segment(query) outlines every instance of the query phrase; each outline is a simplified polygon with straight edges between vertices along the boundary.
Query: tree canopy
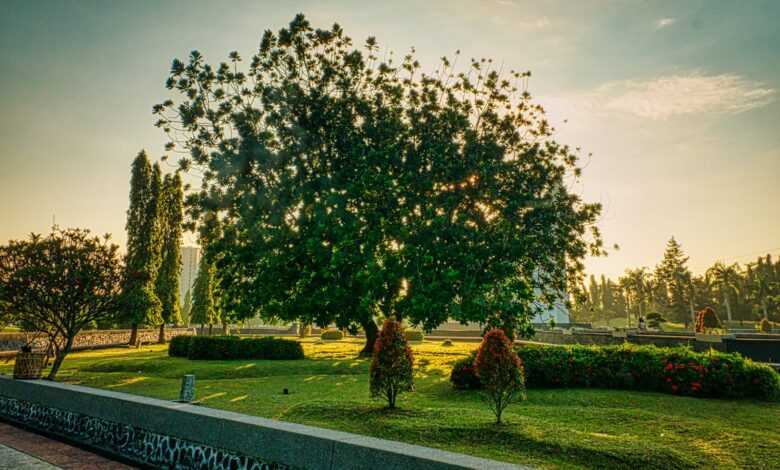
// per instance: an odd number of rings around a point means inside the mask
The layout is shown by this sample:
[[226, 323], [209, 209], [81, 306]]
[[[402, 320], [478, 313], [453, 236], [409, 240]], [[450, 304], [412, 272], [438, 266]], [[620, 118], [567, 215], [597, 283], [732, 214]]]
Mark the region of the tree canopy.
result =
[[557, 300], [567, 284], [580, 279], [584, 255], [601, 252], [601, 239], [594, 223], [601, 207], [584, 202], [564, 184], [579, 175], [576, 151], [556, 142], [541, 107], [533, 103], [526, 89], [529, 73], [502, 72], [488, 60], [472, 60], [466, 71], [460, 72], [445, 58], [434, 73], [422, 72], [413, 50], [398, 63], [381, 59], [376, 39], [370, 37], [359, 51], [338, 24], [327, 30], [314, 29], [301, 14], [276, 34], [266, 30], [258, 50], [245, 68], [239, 53], [231, 53], [228, 61], [213, 67], [196, 51], [186, 63], [174, 59], [167, 85], [173, 97], [154, 107], [159, 126], [171, 136], [170, 149], [180, 148], [190, 154], [179, 161], [183, 170], [195, 169], [203, 176], [200, 189], [188, 197], [188, 213], [193, 223], [203, 224], [208, 214], [216, 215], [222, 233], [209, 247], [219, 253], [216, 264], [228, 296], [241, 299], [243, 309], [270, 317], [363, 329], [376, 331], [375, 317], [394, 315], [429, 329], [448, 319], [483, 322], [497, 315], [508, 329], [526, 329], [534, 307]]
[[120, 284], [122, 277], [122, 267], [117, 253], [118, 247], [109, 243], [109, 238], [92, 237], [88, 230], [54, 228], [51, 234], [43, 236], [32, 234], [28, 240], [12, 241], [0, 248], [0, 318], [5, 314], [13, 315], [14, 320], [26, 329], [47, 335], [55, 353], [55, 359], [49, 375], [50, 380], [55, 377], [65, 356], [69, 353], [75, 337], [84, 327], [103, 320], [114, 319], [120, 311]]

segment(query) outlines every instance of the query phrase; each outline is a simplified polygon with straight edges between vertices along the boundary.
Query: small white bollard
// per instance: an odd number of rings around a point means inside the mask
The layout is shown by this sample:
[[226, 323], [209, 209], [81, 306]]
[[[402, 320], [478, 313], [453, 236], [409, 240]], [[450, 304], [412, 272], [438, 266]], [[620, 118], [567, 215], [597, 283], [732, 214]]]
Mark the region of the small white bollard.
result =
[[180, 391], [179, 402], [188, 403], [193, 402], [195, 395], [195, 376], [191, 374], [188, 374], [183, 376], [181, 387]]

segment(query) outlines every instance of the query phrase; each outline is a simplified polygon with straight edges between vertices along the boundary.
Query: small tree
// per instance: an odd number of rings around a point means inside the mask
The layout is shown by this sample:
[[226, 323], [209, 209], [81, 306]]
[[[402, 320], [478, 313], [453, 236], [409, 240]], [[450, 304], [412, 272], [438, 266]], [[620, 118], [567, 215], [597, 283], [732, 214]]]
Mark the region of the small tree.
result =
[[501, 329], [494, 329], [486, 333], [480, 346], [475, 362], [475, 367], [492, 410], [496, 417], [496, 423], [500, 424], [503, 411], [510, 404], [525, 398], [525, 388], [524, 373], [522, 363], [512, 348], [510, 341]]
[[758, 324], [758, 330], [763, 333], [770, 333], [772, 328], [772, 322], [771, 322], [766, 318], [762, 318]]
[[28, 241], [11, 241], [8, 245], [0, 246], [0, 308], [4, 313], [12, 312], [17, 320], [24, 328], [45, 334], [49, 339], [50, 346], [54, 351], [55, 357], [48, 379], [54, 379], [64, 359], [71, 349], [75, 337], [84, 327], [93, 323], [114, 318], [120, 313], [120, 296], [122, 269], [117, 253], [118, 247], [109, 243], [108, 238], [91, 237], [88, 230], [71, 229], [61, 230], [56, 228], [48, 237], [33, 234]]
[[374, 346], [373, 358], [370, 368], [370, 391], [372, 397], [383, 397], [387, 400], [389, 409], [395, 409], [396, 399], [399, 393], [413, 391], [413, 364], [414, 360], [412, 352], [408, 344], [401, 323], [392, 319], [385, 321]]

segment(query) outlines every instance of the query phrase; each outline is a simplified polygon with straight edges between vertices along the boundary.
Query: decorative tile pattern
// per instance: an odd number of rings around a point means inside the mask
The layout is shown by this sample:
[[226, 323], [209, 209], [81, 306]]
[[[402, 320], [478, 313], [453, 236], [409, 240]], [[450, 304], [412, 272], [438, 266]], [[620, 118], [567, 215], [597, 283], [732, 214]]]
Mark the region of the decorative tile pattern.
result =
[[285, 465], [269, 462], [186, 440], [160, 434], [136, 427], [89, 416], [78, 414], [39, 404], [0, 396], [0, 416], [33, 428], [69, 438], [145, 465], [160, 468], [188, 469], [243, 470], [281, 470], [291, 468]]

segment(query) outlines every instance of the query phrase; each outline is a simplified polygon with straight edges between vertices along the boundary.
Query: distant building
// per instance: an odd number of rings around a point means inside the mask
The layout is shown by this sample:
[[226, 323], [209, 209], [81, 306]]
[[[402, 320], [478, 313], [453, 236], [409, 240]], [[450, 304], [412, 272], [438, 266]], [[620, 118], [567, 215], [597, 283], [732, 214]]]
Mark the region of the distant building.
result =
[[551, 319], [558, 325], [570, 323], [570, 318], [568, 310], [563, 301], [558, 301], [551, 307], [546, 307], [532, 318], [532, 323], [540, 324], [541, 323], [549, 323]]
[[199, 247], [181, 247], [182, 263], [180, 277], [180, 297], [182, 304], [188, 290], [190, 290], [194, 284], [198, 272], [199, 260]]

